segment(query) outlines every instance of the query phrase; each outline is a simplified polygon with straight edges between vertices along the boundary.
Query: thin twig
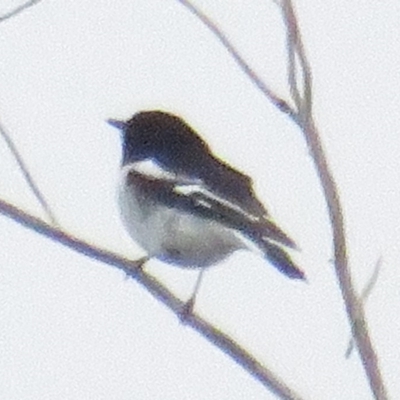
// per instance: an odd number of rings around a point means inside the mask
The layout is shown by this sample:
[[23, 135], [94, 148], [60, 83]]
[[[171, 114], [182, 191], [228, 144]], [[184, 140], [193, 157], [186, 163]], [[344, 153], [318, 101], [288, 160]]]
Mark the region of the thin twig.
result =
[[[381, 256], [377, 261], [372, 275], [363, 289], [360, 296], [360, 299], [364, 305], [364, 307], [370, 295], [378, 280], [379, 275], [381, 268], [382, 260]], [[355, 344], [352, 336], [349, 340], [349, 342], [345, 355], [346, 358], [349, 358], [352, 353]]]
[[[292, 97], [292, 98], [296, 105], [301, 117], [303, 120], [312, 113], [312, 73], [310, 64], [306, 55], [302, 37], [299, 31], [297, 20], [291, 1], [282, 0], [280, 4], [276, 3], [281, 9], [286, 28], [287, 36], [288, 66], [288, 82]], [[302, 86], [303, 94], [300, 95], [297, 72], [297, 59], [300, 64], [300, 71], [303, 78]]]
[[[286, 28], [290, 33], [287, 35], [294, 40], [293, 47], [300, 64], [303, 81], [302, 85], [303, 91], [302, 102], [300, 112], [306, 115], [310, 115], [312, 112], [312, 72], [310, 64], [306, 55], [302, 37], [299, 30], [297, 19], [291, 0], [282, 0], [283, 2], [282, 9], [286, 18], [284, 18]], [[296, 87], [298, 87], [298, 83], [296, 83]], [[297, 75], [294, 76], [297, 80]]]
[[379, 275], [381, 268], [382, 262], [382, 258], [380, 257], [377, 261], [372, 275], [366, 285], [362, 291], [362, 292], [360, 297], [364, 304], [369, 297], [378, 280]]
[[27, 183], [30, 188], [43, 209], [49, 220], [54, 226], [58, 226], [57, 220], [50, 206], [41, 192], [38, 186], [35, 182], [26, 164], [11, 137], [7, 132], [3, 125], [0, 122], [0, 133], [5, 141], [9, 149], [13, 155]]
[[0, 22], [2, 22], [11, 18], [17, 15], [26, 9], [31, 7], [43, 0], [31, 0], [19, 6], [12, 10], [1, 16], [0, 17]]
[[[286, 40], [287, 54], [288, 60], [287, 65], [288, 83], [290, 91], [291, 96], [298, 112], [302, 111], [302, 97], [299, 90], [298, 86], [297, 77], [297, 64], [296, 60], [297, 46], [297, 31], [292, 27], [293, 25], [292, 21], [288, 21], [286, 32]], [[285, 19], [287, 12], [287, 7], [280, 5], [278, 6], [283, 14], [283, 19]]]
[[[110, 251], [98, 248], [87, 242], [71, 235], [21, 210], [7, 202], [0, 200], [0, 213], [12, 219], [18, 223], [52, 240], [70, 248], [75, 251], [98, 261], [118, 268], [134, 279], [175, 314], [179, 319], [186, 304], [174, 295], [170, 290], [154, 277], [142, 269], [144, 260], [132, 261]], [[229, 336], [218, 329], [205, 320], [194, 313], [185, 318], [185, 324], [198, 332], [211, 343], [216, 346], [235, 361], [239, 365], [246, 370], [262, 384], [282, 399], [289, 400], [301, 400], [302, 398], [281, 381], [271, 370], [264, 366], [251, 355], [248, 351]]]
[[176, 0], [185, 7], [201, 21], [215, 36], [222, 44], [240, 68], [249, 78], [254, 85], [282, 112], [286, 114], [291, 118], [295, 118], [296, 114], [295, 110], [284, 100], [275, 94], [254, 71], [237, 50], [227, 37], [210, 18], [188, 0]]

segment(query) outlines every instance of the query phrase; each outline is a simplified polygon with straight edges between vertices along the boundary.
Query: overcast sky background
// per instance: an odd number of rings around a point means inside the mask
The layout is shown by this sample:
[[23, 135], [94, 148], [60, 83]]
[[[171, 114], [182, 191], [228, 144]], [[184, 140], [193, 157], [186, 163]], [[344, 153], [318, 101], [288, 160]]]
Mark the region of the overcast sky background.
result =
[[[0, 24], [0, 118], [14, 140], [63, 227], [82, 238], [135, 259], [142, 254], [125, 232], [119, 219], [115, 195], [120, 157], [119, 133], [104, 122], [108, 118], [127, 118], [139, 110], [160, 108], [180, 114], [199, 131], [221, 157], [253, 177], [257, 193], [277, 220], [302, 248], [294, 257], [306, 272], [309, 283], [291, 282], [255, 255], [240, 252], [206, 274], [195, 310], [232, 336], [306, 399], [372, 399], [357, 353], [347, 360], [343, 357], [349, 340], [349, 327], [331, 263], [331, 234], [321, 189], [301, 133], [288, 118], [277, 111], [245, 77], [211, 33], [175, 0], [108, 0], [69, 2], [45, 0], [16, 17]], [[230, 359], [188, 327], [120, 271], [91, 260], [22, 227], [0, 215], [0, 398], [9, 400], [64, 399], [168, 399], [272, 399], [276, 398]], [[367, 306], [368, 322], [391, 398], [399, 398], [400, 316], [400, 157], [399, 1], [315, 2], [295, 1], [314, 77], [316, 119], [341, 194], [346, 218], [352, 274], [359, 290], [366, 284], [379, 257], [383, 258], [382, 273]], [[196, 4], [219, 25], [268, 85], [282, 97], [287, 96], [283, 24], [274, 1], [196, 0]], [[38, 216], [44, 216], [4, 143], [0, 140], [0, 197]], [[190, 296], [197, 273], [151, 261], [147, 268], [185, 299]], [[14, 7], [18, 2], [2, 0], [1, 14]]]

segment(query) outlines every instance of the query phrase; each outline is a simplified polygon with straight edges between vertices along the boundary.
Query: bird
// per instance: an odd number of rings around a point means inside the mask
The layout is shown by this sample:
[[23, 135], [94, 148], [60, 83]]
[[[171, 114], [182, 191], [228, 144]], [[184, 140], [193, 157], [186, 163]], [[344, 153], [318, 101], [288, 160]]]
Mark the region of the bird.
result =
[[306, 275], [293, 261], [287, 250], [298, 248], [296, 244], [274, 221], [265, 207], [255, 194], [251, 178], [214, 155], [210, 147], [184, 119], [167, 111], [159, 110], [138, 111], [129, 120], [107, 119], [108, 123], [120, 131], [122, 139], [122, 157], [118, 195], [122, 221], [133, 240], [145, 250], [149, 259], [154, 258], [166, 263], [187, 268], [199, 268], [200, 272], [193, 295], [188, 303], [192, 307], [205, 269], [220, 262], [238, 250], [256, 251], [278, 270], [289, 278], [304, 280]]

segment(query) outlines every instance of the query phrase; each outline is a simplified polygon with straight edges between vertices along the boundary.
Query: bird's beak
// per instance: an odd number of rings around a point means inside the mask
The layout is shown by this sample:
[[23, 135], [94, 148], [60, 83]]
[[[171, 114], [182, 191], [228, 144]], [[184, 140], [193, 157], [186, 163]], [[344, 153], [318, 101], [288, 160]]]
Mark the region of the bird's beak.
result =
[[122, 131], [126, 129], [128, 126], [126, 122], [114, 119], [108, 119], [106, 122], [112, 126]]

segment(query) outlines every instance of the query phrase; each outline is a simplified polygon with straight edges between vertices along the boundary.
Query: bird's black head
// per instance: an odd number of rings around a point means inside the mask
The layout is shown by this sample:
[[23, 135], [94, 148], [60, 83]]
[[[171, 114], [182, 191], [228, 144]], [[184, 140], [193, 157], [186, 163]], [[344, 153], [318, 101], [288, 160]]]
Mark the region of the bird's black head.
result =
[[178, 117], [169, 113], [158, 111], [144, 111], [136, 114], [129, 120], [125, 122], [111, 119], [107, 121], [113, 126], [121, 130], [123, 134], [123, 165], [131, 162], [149, 159], [152, 159], [167, 167], [171, 167], [177, 170], [187, 170], [187, 164], [201, 164], [209, 153], [209, 149], [207, 145], [185, 121]]

